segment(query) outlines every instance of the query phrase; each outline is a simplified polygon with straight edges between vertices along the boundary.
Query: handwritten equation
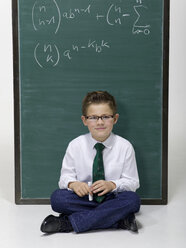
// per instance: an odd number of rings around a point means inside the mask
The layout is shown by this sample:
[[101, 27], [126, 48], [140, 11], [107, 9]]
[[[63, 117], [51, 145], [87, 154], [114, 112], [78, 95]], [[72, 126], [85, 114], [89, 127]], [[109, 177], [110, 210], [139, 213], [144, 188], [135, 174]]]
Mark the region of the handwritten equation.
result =
[[78, 45], [75, 43], [67, 49], [63, 51], [60, 51], [58, 47], [54, 44], [48, 43], [43, 44], [39, 43], [36, 46], [34, 50], [34, 56], [35, 60], [40, 67], [42, 68], [46, 66], [51, 66], [55, 67], [59, 62], [59, 61], [62, 56], [68, 59], [68, 60], [72, 60], [73, 56], [78, 53], [82, 50], [85, 50], [90, 49], [98, 54], [103, 52], [104, 49], [109, 49], [111, 45], [107, 42], [103, 40], [99, 41], [89, 39], [89, 40], [82, 45]]
[[[77, 21], [85, 17], [88, 22], [88, 18], [93, 18], [96, 26], [104, 22], [106, 25], [114, 27], [121, 26], [125, 23], [128, 18], [133, 18], [131, 30], [131, 34], [136, 35], [143, 35], [147, 36], [150, 35], [150, 29], [151, 27], [149, 23], [146, 23], [143, 14], [148, 11], [148, 6], [145, 5], [145, 0], [134, 0], [129, 12], [124, 6], [125, 0], [118, 0], [118, 4], [112, 3], [106, 3], [103, 10], [97, 9], [94, 5], [94, 1], [92, 0], [90, 5], [86, 0], [84, 7], [78, 8], [68, 8], [62, 11], [59, 6], [56, 0], [36, 0], [32, 8], [32, 22], [35, 32], [45, 31], [49, 34], [56, 34], [60, 31], [58, 30], [63, 27], [64, 20], [68, 21], [69, 23], [75, 20]], [[60, 51], [55, 42], [55, 40], [51, 45], [51, 42], [47, 42], [44, 44], [40, 44], [39, 40], [34, 49], [34, 58], [38, 65], [42, 68], [48, 65], [53, 66], [53, 67], [57, 66], [62, 56], [69, 60], [72, 60], [75, 53], [79, 53], [81, 50], [85, 50], [92, 49], [98, 54], [102, 53], [106, 49], [111, 49], [111, 44], [107, 41], [101, 38], [99, 41], [93, 40], [90, 38], [81, 44], [77, 45], [76, 42], [72, 43], [69, 48], [65, 49], [64, 51]]]

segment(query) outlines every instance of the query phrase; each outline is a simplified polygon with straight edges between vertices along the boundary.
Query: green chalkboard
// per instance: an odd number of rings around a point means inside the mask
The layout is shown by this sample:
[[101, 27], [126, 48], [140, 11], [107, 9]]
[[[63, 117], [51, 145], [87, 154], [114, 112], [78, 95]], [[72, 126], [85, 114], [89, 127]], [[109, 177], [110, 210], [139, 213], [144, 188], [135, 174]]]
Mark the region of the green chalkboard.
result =
[[115, 133], [128, 139], [135, 148], [141, 186], [138, 192], [144, 204], [167, 204], [167, 146], [168, 82], [168, 57], [169, 1], [165, 0], [20, 0], [12, 1], [13, 13], [14, 73], [15, 123], [15, 187], [16, 203], [36, 204], [49, 203], [50, 195], [58, 186], [62, 159], [69, 141], [83, 133], [87, 132], [80, 119], [82, 98], [89, 92], [95, 90], [105, 90], [111, 93], [116, 99], [120, 116], [118, 124], [114, 128]]

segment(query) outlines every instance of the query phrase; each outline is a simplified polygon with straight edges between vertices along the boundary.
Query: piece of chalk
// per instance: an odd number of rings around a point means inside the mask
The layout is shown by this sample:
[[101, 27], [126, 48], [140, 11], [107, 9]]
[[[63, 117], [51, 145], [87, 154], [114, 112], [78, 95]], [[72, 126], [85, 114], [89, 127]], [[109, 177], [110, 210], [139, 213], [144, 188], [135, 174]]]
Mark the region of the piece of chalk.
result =
[[[93, 196], [89, 194], [89, 201], [92, 201], [93, 200]], [[88, 182], [88, 183], [89, 188], [92, 184], [92, 182]]]

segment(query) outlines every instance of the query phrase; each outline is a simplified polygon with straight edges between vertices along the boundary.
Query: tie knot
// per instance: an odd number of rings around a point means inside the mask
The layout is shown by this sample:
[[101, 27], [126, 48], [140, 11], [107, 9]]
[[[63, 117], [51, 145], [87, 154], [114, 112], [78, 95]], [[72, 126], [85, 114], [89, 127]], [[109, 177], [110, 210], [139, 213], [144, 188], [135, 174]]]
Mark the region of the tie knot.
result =
[[105, 147], [102, 143], [96, 143], [94, 147], [97, 149], [95, 150], [102, 152]]

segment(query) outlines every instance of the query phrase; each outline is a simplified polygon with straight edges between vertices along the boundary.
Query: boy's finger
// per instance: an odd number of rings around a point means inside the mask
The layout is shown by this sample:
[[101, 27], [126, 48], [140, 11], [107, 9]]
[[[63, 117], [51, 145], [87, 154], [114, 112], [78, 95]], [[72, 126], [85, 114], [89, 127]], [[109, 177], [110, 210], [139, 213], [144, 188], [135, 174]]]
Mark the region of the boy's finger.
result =
[[99, 181], [95, 181], [92, 185], [93, 187], [96, 186], [96, 185], [104, 182], [104, 180], [97, 180]]
[[92, 189], [95, 190], [99, 188], [100, 186], [100, 184], [98, 184], [94, 186], [93, 185]]
[[88, 194], [89, 190], [90, 192], [90, 188], [87, 183], [86, 185], [85, 183], [84, 188]]
[[106, 190], [102, 191], [102, 192], [97, 195], [100, 196], [101, 196], [107, 193], [107, 190]]
[[91, 188], [89, 188], [88, 191], [90, 195], [93, 195]]
[[99, 186], [103, 186], [104, 185], [104, 181], [99, 180], [101, 181], [97, 181], [91, 186], [94, 188]]
[[83, 194], [86, 195], [89, 193], [89, 189], [85, 186], [86, 187], [82, 188]]
[[98, 192], [106, 190], [105, 189], [105, 187], [104, 186], [100, 186], [99, 188], [93, 191], [93, 193], [97, 193]]

